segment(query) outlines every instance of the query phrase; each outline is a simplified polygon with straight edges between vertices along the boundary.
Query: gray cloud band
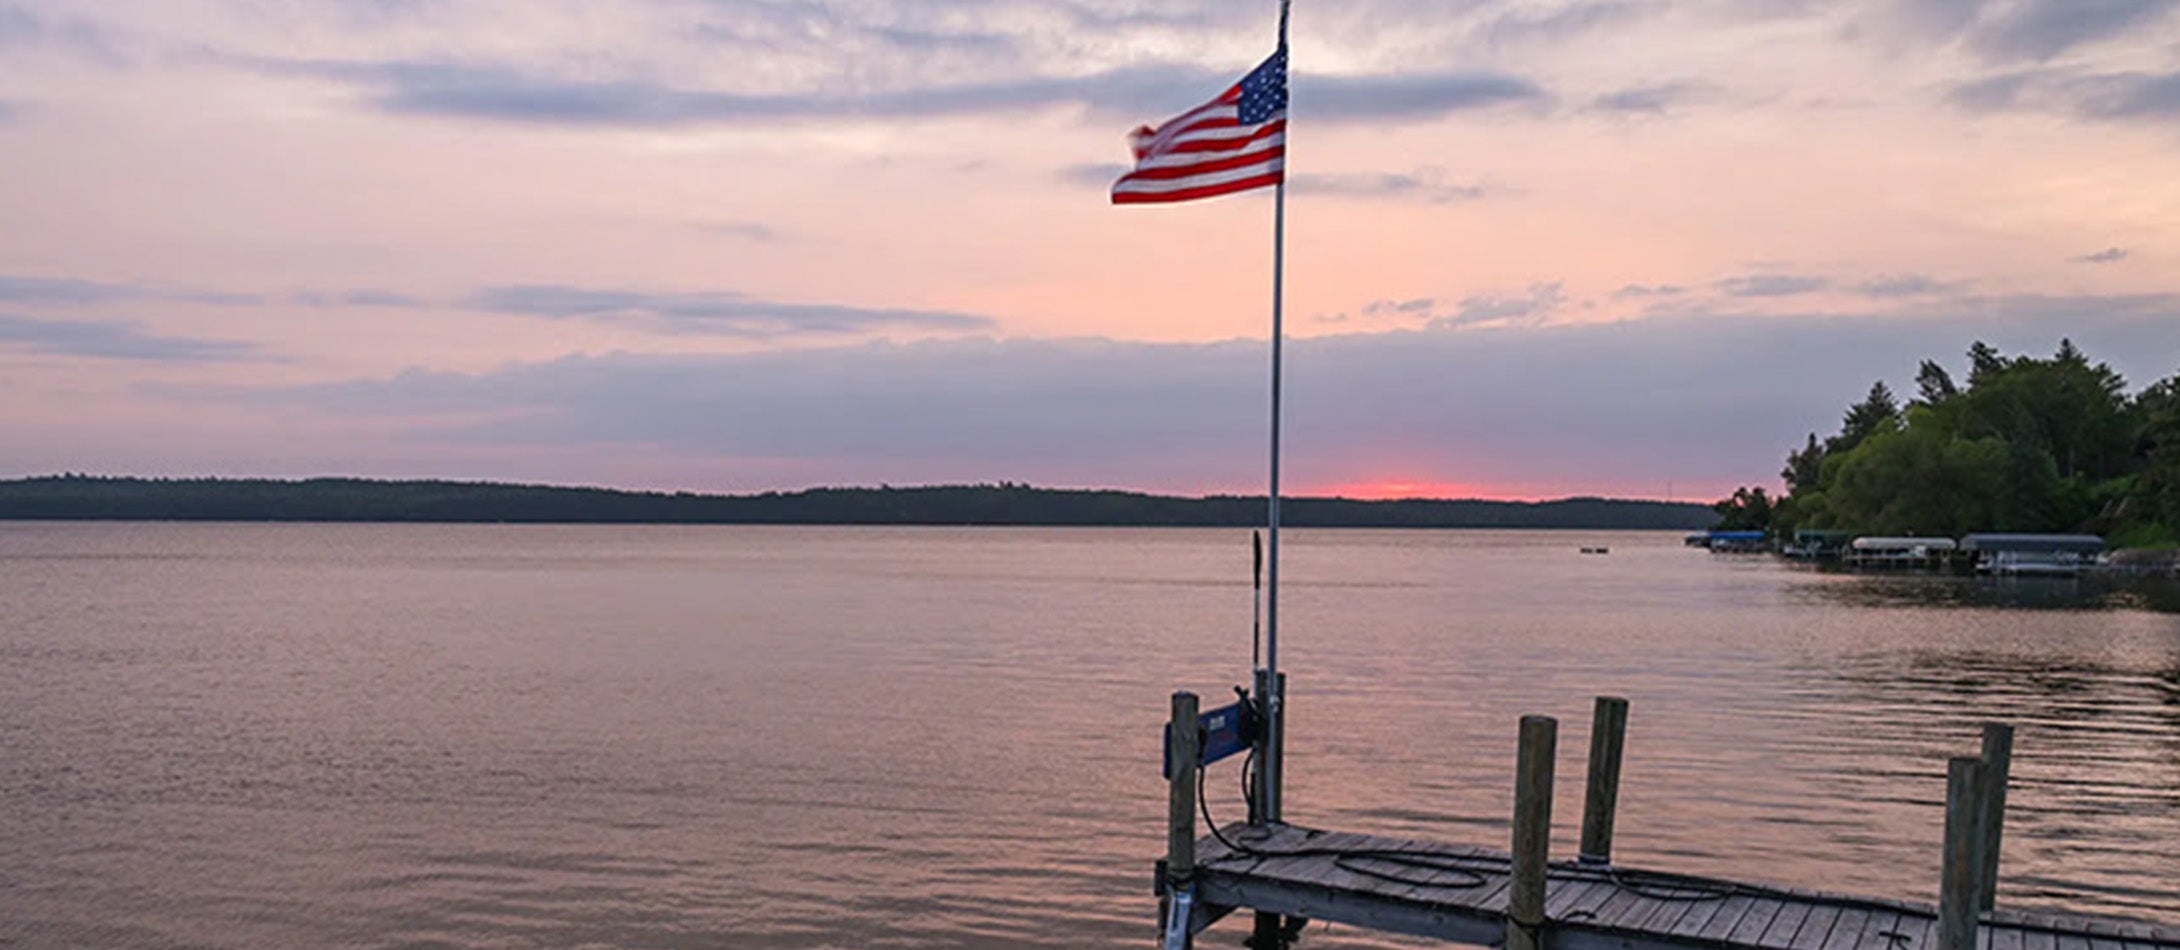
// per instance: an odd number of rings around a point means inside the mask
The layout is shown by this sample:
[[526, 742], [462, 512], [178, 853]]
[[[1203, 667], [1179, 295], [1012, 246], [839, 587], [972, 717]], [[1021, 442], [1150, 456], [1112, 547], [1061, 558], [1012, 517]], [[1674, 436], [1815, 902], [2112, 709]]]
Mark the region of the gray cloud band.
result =
[[2080, 47], [2136, 33], [2180, 9], [2179, 0], [1895, 0], [1881, 0], [1874, 6], [1884, 32], [1902, 31], [1932, 42], [1958, 42], [1991, 63], [2043, 62]]
[[249, 342], [160, 335], [146, 331], [127, 321], [48, 320], [0, 313], [0, 347], [19, 346], [36, 353], [96, 358], [164, 362], [234, 362], [261, 358], [258, 346]]
[[[919, 119], [1071, 106], [1114, 117], [1140, 118], [1183, 106], [1173, 98], [1234, 79], [1226, 73], [1175, 65], [1149, 65], [1066, 78], [1029, 78], [983, 83], [873, 91], [866, 93], [752, 94], [690, 89], [637, 80], [585, 81], [554, 78], [514, 69], [412, 61], [352, 62], [237, 57], [229, 61], [261, 72], [335, 80], [367, 88], [373, 106], [388, 113], [578, 126], [664, 127], [735, 121], [808, 121], [854, 119]], [[1425, 75], [1298, 76], [1295, 81], [1296, 109], [1310, 109], [1317, 121], [1362, 122], [1430, 119], [1458, 111], [1504, 105], [1545, 106], [1552, 98], [1535, 82], [1503, 73], [1468, 72]]]
[[855, 334], [897, 329], [943, 332], [981, 331], [997, 326], [991, 318], [959, 312], [780, 302], [754, 299], [731, 292], [667, 293], [598, 289], [552, 285], [520, 285], [488, 288], [470, 296], [462, 304], [472, 310], [552, 318], [583, 318], [614, 322], [632, 322], [657, 332], [757, 338], [818, 334]]
[[2148, 121], [2166, 123], [2180, 122], [2180, 70], [2169, 72], [2084, 73], [2066, 68], [2024, 70], [1958, 84], [1950, 88], [1946, 98], [1954, 105], [1970, 112], [2025, 111], [2048, 112], [2101, 121]]
[[[415, 370], [394, 377], [268, 390], [197, 391], [197, 397], [309, 406], [337, 415], [433, 420], [410, 432], [415, 440], [543, 446], [635, 444], [699, 456], [828, 460], [832, 471], [936, 478], [1023, 477], [1070, 483], [1088, 477], [1133, 484], [1218, 476], [1261, 450], [1262, 341], [1172, 345], [1108, 340], [968, 340], [726, 355], [580, 356], [471, 374]], [[2014, 352], [2048, 353], [2065, 336], [2143, 384], [2174, 371], [2168, 355], [2180, 351], [2180, 295], [2125, 297], [1979, 297], [1919, 305], [1912, 317], [1710, 315], [1597, 324], [1360, 334], [1292, 340], [1289, 384], [1292, 447], [1300, 477], [1335, 477], [1381, 458], [1446, 472], [1475, 472], [1477, 446], [1491, 447], [1494, 478], [1550, 480], [1578, 470], [1615, 482], [1673, 472], [1729, 472], [1767, 481], [1801, 433], [1833, 429], [1840, 406], [1880, 377], [1904, 386], [1923, 357], [1956, 364], [1974, 339]]]

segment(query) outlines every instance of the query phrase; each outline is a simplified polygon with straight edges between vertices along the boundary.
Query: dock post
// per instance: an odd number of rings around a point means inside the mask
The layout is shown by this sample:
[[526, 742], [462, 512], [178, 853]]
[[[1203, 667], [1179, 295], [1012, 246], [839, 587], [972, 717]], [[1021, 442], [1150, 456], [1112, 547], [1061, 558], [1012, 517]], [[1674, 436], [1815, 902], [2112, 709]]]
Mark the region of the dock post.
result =
[[1181, 950], [1192, 943], [1189, 917], [1193, 911], [1192, 888], [1196, 839], [1194, 827], [1196, 785], [1201, 753], [1198, 697], [1193, 692], [1177, 691], [1171, 697], [1171, 713], [1166, 733], [1166, 756], [1169, 769], [1169, 829], [1163, 929], [1164, 947]]
[[1982, 759], [1984, 766], [1981, 825], [1983, 833], [1981, 869], [1979, 875], [1979, 910], [1987, 912], [1994, 908], [2010, 770], [2013, 728], [2004, 723], [1985, 723], [1982, 728]]
[[[1278, 771], [1281, 757], [1269, 754], [1268, 744], [1271, 736], [1284, 737], [1284, 691], [1287, 675], [1279, 672], [1274, 679], [1263, 667], [1255, 670], [1256, 695], [1265, 701], [1261, 712], [1266, 716], [1252, 778], [1255, 795], [1249, 804], [1251, 824], [1279, 821], [1281, 804], [1278, 791], [1281, 787], [1281, 777]], [[1291, 925], [1280, 913], [1259, 910], [1253, 914], [1252, 934], [1243, 944], [1256, 950], [1275, 950], [1293, 945]], [[1279, 698], [1275, 702], [1268, 698], [1275, 688]]]
[[1624, 697], [1596, 697], [1593, 716], [1579, 859], [1582, 864], [1610, 865], [1619, 784], [1628, 714], [1628, 702]]
[[1986, 767], [1981, 757], [1955, 757], [1949, 760], [1938, 925], [1938, 950], [1976, 950], [1982, 835], [1981, 823], [1983, 790]]
[[1270, 725], [1268, 721], [1270, 703], [1269, 696], [1269, 673], [1263, 667], [1254, 669], [1252, 695], [1257, 706], [1256, 713], [1267, 718], [1258, 722], [1249, 777], [1251, 794], [1246, 804], [1249, 823], [1255, 825], [1267, 821], [1267, 799], [1269, 795], [1268, 770], [1269, 761], [1268, 748]]
[[[1267, 718], [1259, 723], [1250, 777], [1252, 794], [1247, 804], [1249, 821], [1253, 826], [1266, 822], [1269, 808], [1270, 783], [1268, 777], [1269, 758], [1267, 746], [1271, 730], [1269, 711], [1272, 705], [1269, 696], [1271, 679], [1268, 670], [1258, 666], [1254, 671], [1253, 685], [1259, 713]], [[1252, 934], [1245, 942], [1247, 947], [1274, 950], [1283, 946], [1280, 934], [1282, 919], [1280, 914], [1260, 910], [1253, 913]]]
[[1287, 673], [1276, 673], [1273, 684], [1275, 700], [1270, 711], [1272, 722], [1271, 735], [1275, 737], [1275, 746], [1266, 768], [1269, 791], [1266, 804], [1265, 820], [1272, 822], [1283, 822], [1284, 790], [1284, 743], [1287, 733], [1285, 719], [1287, 704]]
[[1521, 717], [1512, 834], [1511, 879], [1507, 913], [1506, 950], [1542, 950], [1550, 833], [1553, 776], [1556, 750], [1556, 720], [1550, 717], [1531, 715]]

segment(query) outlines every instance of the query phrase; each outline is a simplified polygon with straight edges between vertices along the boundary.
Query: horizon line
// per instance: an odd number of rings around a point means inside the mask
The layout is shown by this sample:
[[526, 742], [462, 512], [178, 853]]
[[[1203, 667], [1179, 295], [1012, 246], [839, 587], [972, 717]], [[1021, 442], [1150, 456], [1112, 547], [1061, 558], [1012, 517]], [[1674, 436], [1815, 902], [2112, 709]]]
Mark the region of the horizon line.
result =
[[[315, 481], [372, 482], [386, 484], [437, 484], [609, 492], [639, 495], [717, 497], [747, 497], [802, 494], [827, 491], [922, 491], [952, 489], [1014, 489], [1058, 493], [1109, 493], [1192, 500], [1240, 499], [1265, 500], [1269, 493], [1217, 491], [1195, 494], [1122, 487], [1048, 486], [1002, 479], [988, 482], [943, 482], [900, 485], [882, 482], [873, 485], [821, 484], [788, 489], [776, 488], [728, 491], [675, 488], [631, 488], [602, 484], [584, 484], [426, 476], [374, 476], [347, 474], [320, 474], [299, 476], [98, 474], [76, 470], [0, 478], [0, 483], [66, 480], [168, 482], [259, 482], [299, 484]], [[1341, 493], [1325, 494], [1281, 493], [1282, 501], [1334, 501], [1360, 504], [1455, 503], [1537, 505], [1577, 501], [1595, 501], [1709, 508], [1712, 502], [1580, 493], [1554, 497], [1513, 498], [1432, 496], [1362, 497]]]

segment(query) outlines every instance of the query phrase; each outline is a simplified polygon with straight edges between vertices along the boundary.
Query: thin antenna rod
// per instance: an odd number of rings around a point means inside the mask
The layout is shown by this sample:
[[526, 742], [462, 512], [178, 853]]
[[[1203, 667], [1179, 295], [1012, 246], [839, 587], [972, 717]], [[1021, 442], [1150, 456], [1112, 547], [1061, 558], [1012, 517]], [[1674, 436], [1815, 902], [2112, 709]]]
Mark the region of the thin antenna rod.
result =
[[1252, 633], [1252, 671], [1261, 666], [1264, 558], [1263, 536], [1261, 531], [1252, 531], [1253, 566], [1253, 610]]

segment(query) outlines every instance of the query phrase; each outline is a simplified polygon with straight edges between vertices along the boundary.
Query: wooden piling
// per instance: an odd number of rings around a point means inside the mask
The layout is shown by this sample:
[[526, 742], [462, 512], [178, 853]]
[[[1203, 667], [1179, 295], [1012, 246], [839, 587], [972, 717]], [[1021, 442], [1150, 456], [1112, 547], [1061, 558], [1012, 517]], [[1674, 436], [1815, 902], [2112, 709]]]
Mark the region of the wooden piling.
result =
[[1548, 716], [1523, 716], [1520, 725], [1512, 837], [1511, 878], [1506, 915], [1506, 950], [1542, 950], [1555, 752], [1557, 721]]
[[1939, 909], [1937, 950], [1976, 950], [1979, 893], [1978, 882], [1981, 872], [1983, 789], [1986, 767], [1981, 757], [1956, 757], [1949, 760]]
[[1979, 891], [1978, 910], [1987, 912], [1994, 908], [2010, 770], [2013, 729], [2009, 724], [1987, 723], [1982, 726], [1982, 758], [1984, 765], [1981, 823], [1983, 832], [1981, 866], [1978, 879]]
[[1620, 774], [1623, 756], [1629, 702], [1625, 698], [1602, 696], [1595, 698], [1579, 855], [1581, 863], [1610, 865]]
[[1196, 836], [1194, 824], [1197, 775], [1201, 753], [1198, 697], [1191, 692], [1177, 691], [1172, 695], [1171, 714], [1167, 730], [1167, 755], [1170, 766], [1169, 785], [1169, 831], [1167, 865], [1169, 893], [1185, 888], [1194, 877]]

